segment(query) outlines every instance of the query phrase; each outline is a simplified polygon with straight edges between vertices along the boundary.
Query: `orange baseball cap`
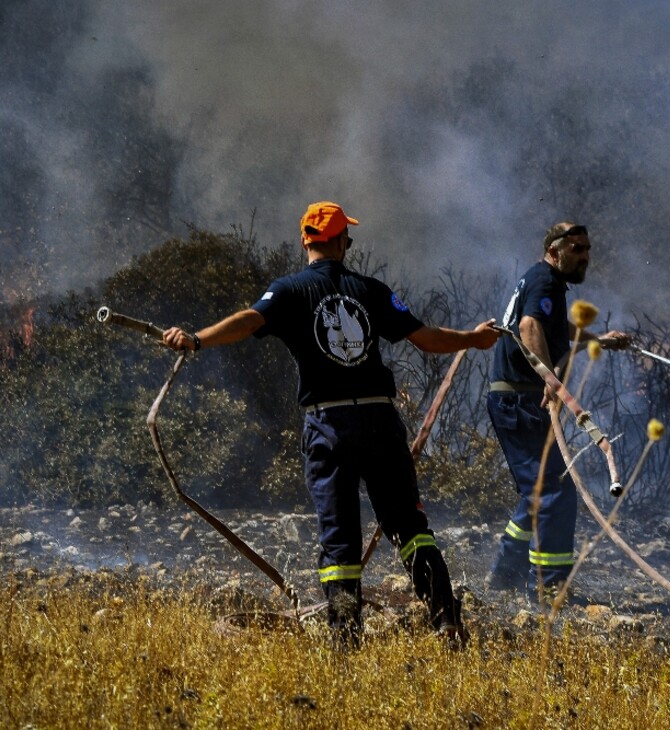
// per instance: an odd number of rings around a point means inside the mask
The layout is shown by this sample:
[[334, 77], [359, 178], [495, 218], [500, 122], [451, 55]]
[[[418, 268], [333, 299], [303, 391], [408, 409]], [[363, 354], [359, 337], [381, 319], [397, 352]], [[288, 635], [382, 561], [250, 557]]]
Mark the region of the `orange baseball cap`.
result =
[[358, 220], [347, 216], [338, 204], [326, 201], [322, 201], [309, 205], [301, 220], [301, 232], [305, 244], [326, 241], [342, 232], [349, 224], [358, 225]]

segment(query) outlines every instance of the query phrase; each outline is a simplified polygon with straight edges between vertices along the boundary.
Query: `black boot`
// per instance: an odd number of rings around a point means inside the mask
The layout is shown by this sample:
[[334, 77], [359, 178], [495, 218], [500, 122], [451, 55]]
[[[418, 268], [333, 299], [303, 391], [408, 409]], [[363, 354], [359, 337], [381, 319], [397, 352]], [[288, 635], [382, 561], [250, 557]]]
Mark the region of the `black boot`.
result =
[[433, 623], [439, 636], [445, 638], [450, 649], [457, 650], [464, 650], [469, 642], [470, 638], [470, 633], [464, 625], [461, 618], [461, 612], [462, 604], [460, 599], [453, 597], [452, 607], [451, 611], [443, 611], [436, 619]]
[[363, 630], [362, 613], [362, 601], [360, 581], [348, 581], [332, 581], [325, 584], [325, 590], [328, 600], [328, 624], [331, 629], [333, 638], [333, 648], [339, 651], [347, 651], [359, 648]]
[[457, 642], [464, 648], [469, 638], [469, 634], [461, 622], [461, 601], [454, 597], [447, 566], [441, 553], [437, 547], [431, 546], [419, 547], [404, 564], [411, 577], [416, 594], [428, 607], [431, 625], [439, 634]]

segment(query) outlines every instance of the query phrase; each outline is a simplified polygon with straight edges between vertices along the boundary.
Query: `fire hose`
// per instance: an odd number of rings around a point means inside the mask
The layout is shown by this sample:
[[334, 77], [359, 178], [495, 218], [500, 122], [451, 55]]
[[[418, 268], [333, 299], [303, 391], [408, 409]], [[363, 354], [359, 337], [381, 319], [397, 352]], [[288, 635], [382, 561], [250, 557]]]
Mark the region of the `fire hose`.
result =
[[586, 432], [606, 457], [610, 478], [609, 492], [614, 496], [619, 496], [622, 491], [622, 487], [611, 444], [592, 419], [591, 413], [583, 409], [551, 369], [541, 361], [535, 353], [531, 352], [518, 336], [510, 329], [501, 326], [493, 325], [494, 329], [513, 338], [528, 362], [549, 388], [564, 404], [573, 415], [578, 426]]
[[643, 356], [654, 360], [664, 364], [670, 366], [670, 359], [664, 357], [650, 351], [643, 349], [639, 345], [629, 344], [629, 349]]
[[[591, 421], [590, 416], [571, 395], [553, 372], [533, 353], [526, 347], [513, 331], [503, 327], [495, 326], [500, 332], [513, 337], [531, 366], [552, 390], [572, 412], [579, 426], [586, 431], [606, 455], [611, 479], [610, 492], [615, 496], [621, 495], [624, 490], [620, 484], [611, 446], [605, 437]], [[574, 466], [556, 408], [550, 403], [552, 428], [565, 463], [579, 493], [593, 517], [612, 541], [649, 577], [667, 590], [670, 590], [670, 582], [649, 564], [634, 550], [630, 547], [600, 511], [579, 476]], [[636, 346], [629, 346], [641, 354], [670, 363], [660, 356], [647, 352]], [[587, 343], [579, 343], [575, 350], [583, 350]], [[565, 364], [561, 361], [557, 366], [557, 371]]]
[[550, 405], [550, 411], [553, 429], [560, 450], [569, 472], [584, 502], [592, 515], [605, 533], [647, 576], [670, 592], [670, 582], [655, 569], [646, 562], [634, 549], [630, 547], [611, 524], [611, 520], [606, 519], [598, 508], [574, 467], [574, 461], [571, 457], [562, 427], [555, 408]]
[[[157, 424], [158, 411], [175, 378], [185, 361], [187, 351], [183, 351], [178, 357], [167, 380], [161, 389], [148, 414], [147, 423], [155, 449], [172, 488], [177, 497], [184, 502], [222, 535], [226, 540], [276, 584], [291, 601], [297, 614], [300, 610], [298, 597], [292, 585], [270, 564], [220, 520], [182, 490], [162, 446]], [[114, 324], [135, 330], [162, 342], [163, 330], [149, 322], [146, 322], [111, 311], [108, 307], [104, 306], [97, 311], [97, 320], [104, 324]]]
[[[639, 355], [656, 361], [666, 365], [670, 366], [670, 359], [664, 357], [648, 350], [646, 350], [635, 344], [630, 343], [625, 348]], [[559, 361], [554, 369], [557, 374], [562, 370], [573, 351], [569, 351]], [[606, 347], [616, 342], [615, 338], [600, 338], [598, 341]], [[584, 349], [588, 346], [588, 341], [583, 342], [579, 342], [573, 349], [575, 353]]]

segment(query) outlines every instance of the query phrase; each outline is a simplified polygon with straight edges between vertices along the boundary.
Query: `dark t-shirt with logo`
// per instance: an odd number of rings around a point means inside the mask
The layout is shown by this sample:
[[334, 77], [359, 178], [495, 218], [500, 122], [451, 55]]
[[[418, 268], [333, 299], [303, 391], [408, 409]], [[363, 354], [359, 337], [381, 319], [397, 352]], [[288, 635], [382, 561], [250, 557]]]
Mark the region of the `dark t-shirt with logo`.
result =
[[[524, 316], [529, 316], [541, 322], [547, 343], [552, 363], [557, 363], [570, 347], [566, 299], [566, 285], [556, 270], [544, 260], [532, 266], [519, 281], [502, 319], [502, 326], [509, 328], [519, 335], [519, 323]], [[491, 380], [524, 383], [542, 384], [542, 379], [534, 371], [512, 337], [503, 335], [496, 344]]]
[[392, 371], [383, 364], [379, 350], [379, 338], [396, 343], [421, 327], [423, 323], [415, 317], [391, 289], [379, 280], [350, 271], [339, 262], [331, 260], [318, 260], [299, 272], [275, 280], [261, 298], [252, 308], [262, 314], [266, 322], [254, 335], [260, 338], [270, 334], [279, 337], [288, 347], [298, 366], [298, 401], [304, 406], [326, 401], [378, 396], [395, 397], [396, 390]]

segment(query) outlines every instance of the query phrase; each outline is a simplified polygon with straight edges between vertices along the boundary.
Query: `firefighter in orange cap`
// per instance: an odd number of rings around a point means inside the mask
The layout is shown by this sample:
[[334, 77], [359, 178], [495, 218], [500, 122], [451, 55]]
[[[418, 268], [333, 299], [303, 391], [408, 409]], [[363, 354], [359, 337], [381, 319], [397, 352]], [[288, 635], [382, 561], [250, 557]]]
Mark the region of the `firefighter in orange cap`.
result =
[[310, 204], [301, 220], [301, 239], [309, 263], [302, 271], [275, 280], [255, 304], [197, 332], [192, 339], [178, 327], [165, 331], [164, 342], [175, 349], [207, 347], [232, 343], [249, 336], [277, 336], [285, 343], [298, 365], [298, 400], [306, 411], [302, 439], [306, 483], [317, 512], [320, 536], [319, 577], [329, 605], [328, 619], [338, 646], [358, 646], [362, 631], [361, 568], [362, 538], [360, 519], [359, 484], [363, 481], [378, 520], [387, 538], [396, 545], [418, 596], [426, 602], [432, 627], [449, 638], [466, 637], [460, 618], [460, 605], [453, 595], [448, 569], [421, 506], [413, 458], [409, 450], [405, 428], [392, 400], [397, 394], [393, 374], [382, 362], [379, 346], [381, 338], [393, 343], [405, 338], [425, 352], [450, 353], [467, 348], [489, 349], [499, 337], [489, 320], [468, 331], [427, 326], [414, 316], [398, 296], [383, 282], [347, 269], [343, 261], [352, 241], [348, 228], [359, 224], [336, 203], [327, 201]]

